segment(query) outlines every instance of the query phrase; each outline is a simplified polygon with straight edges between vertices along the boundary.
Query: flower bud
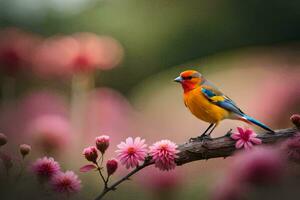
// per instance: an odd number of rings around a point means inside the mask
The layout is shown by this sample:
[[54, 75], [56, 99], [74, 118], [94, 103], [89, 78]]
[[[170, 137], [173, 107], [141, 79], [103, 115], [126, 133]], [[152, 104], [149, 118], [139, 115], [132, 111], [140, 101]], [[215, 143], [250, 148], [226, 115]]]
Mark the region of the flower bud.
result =
[[6, 144], [7, 143], [7, 139], [6, 135], [5, 135], [2, 133], [0, 133], [0, 146], [2, 146]]
[[116, 159], [111, 159], [107, 161], [106, 166], [108, 176], [112, 175], [117, 169], [118, 167], [118, 163]]
[[299, 114], [296, 114], [292, 115], [290, 119], [295, 126], [299, 128], [300, 128], [300, 115]]
[[31, 146], [26, 144], [21, 144], [19, 148], [20, 152], [23, 157], [24, 159], [25, 157], [25, 156], [29, 154], [31, 150]]
[[95, 138], [97, 148], [103, 155], [109, 146], [109, 136], [105, 135], [101, 135], [103, 136], [96, 137], [96, 140]]
[[91, 147], [88, 147], [83, 150], [83, 154], [87, 160], [93, 162], [93, 163], [97, 163], [98, 154], [97, 151], [96, 147], [93, 146], [89, 146]]

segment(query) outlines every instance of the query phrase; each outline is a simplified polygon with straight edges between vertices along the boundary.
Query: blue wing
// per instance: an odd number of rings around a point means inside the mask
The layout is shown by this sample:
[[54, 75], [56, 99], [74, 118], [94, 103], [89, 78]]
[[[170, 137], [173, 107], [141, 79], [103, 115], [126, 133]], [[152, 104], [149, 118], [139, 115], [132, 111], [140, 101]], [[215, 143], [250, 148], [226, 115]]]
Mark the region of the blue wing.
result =
[[214, 88], [210, 86], [202, 86], [201, 91], [207, 99], [216, 105], [231, 112], [235, 113], [239, 115], [243, 115], [244, 114], [230, 98], [225, 95], [221, 92]]

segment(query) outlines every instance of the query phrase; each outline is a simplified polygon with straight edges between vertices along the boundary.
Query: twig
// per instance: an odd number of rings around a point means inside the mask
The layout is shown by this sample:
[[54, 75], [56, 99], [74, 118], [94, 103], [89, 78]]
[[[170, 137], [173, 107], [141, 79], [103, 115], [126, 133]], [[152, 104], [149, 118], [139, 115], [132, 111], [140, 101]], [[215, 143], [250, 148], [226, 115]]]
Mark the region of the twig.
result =
[[125, 176], [119, 180], [114, 183], [110, 186], [106, 188], [104, 188], [100, 195], [95, 198], [95, 200], [101, 200], [106, 194], [108, 192], [112, 190], [115, 190], [118, 185], [127, 180], [129, 180], [130, 177], [139, 171], [148, 166], [153, 164], [154, 163], [149, 160], [150, 159], [145, 159], [147, 160], [141, 165], [137, 167]]

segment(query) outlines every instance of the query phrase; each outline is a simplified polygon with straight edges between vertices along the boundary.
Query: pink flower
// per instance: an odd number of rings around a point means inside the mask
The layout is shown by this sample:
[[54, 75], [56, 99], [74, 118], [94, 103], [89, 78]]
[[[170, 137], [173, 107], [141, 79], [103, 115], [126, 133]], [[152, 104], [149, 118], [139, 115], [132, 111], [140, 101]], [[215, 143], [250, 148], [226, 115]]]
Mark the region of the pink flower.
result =
[[60, 171], [60, 166], [58, 162], [54, 161], [54, 160], [51, 156], [50, 158], [46, 157], [42, 157], [44, 158], [40, 158], [35, 161], [32, 166], [32, 171], [39, 177], [37, 178], [44, 179], [49, 179]]
[[161, 170], [167, 170], [167, 171], [175, 168], [176, 164], [175, 162], [175, 158], [177, 158], [177, 156], [176, 154], [180, 152], [177, 149], [178, 146], [174, 143], [168, 140], [162, 140], [155, 143], [151, 146], [150, 145], [150, 149], [149, 153], [155, 163], [155, 166]]
[[31, 134], [33, 139], [40, 149], [46, 153], [59, 152], [59, 150], [63, 150], [66, 146], [67, 145], [71, 130], [70, 123], [68, 119], [59, 115], [53, 114], [49, 114], [51, 115], [45, 115], [38, 117], [30, 123], [28, 130], [29, 130], [29, 134]]
[[133, 138], [132, 137], [128, 137], [125, 142], [122, 142], [118, 145], [116, 146], [120, 149], [116, 151], [118, 154], [118, 159], [120, 160], [121, 164], [126, 166], [127, 170], [129, 168], [137, 167], [141, 161], [144, 161], [147, 154], [146, 143], [145, 145], [145, 140], [138, 137], [133, 140]]
[[6, 144], [7, 142], [7, 136], [5, 134], [1, 133], [0, 134], [0, 146], [2, 146]]
[[30, 54], [40, 39], [39, 37], [30, 33], [11, 27], [0, 31], [0, 70], [4, 71], [8, 75], [14, 75], [21, 70], [28, 66]]
[[109, 138], [110, 140], [109, 136], [105, 135], [101, 135], [103, 136], [96, 137], [95, 142], [96, 140], [96, 146], [99, 151], [100, 151], [103, 155], [109, 146]]
[[293, 114], [290, 118], [290, 119], [295, 126], [300, 127], [300, 115], [298, 114]]
[[93, 162], [93, 163], [97, 163], [98, 153], [96, 147], [92, 146], [91, 146], [89, 147], [88, 147], [83, 150], [83, 154], [87, 160]]
[[263, 147], [257, 147], [250, 151], [246, 151], [242, 152], [234, 157], [232, 164], [230, 175], [234, 178], [238, 179], [241, 183], [264, 184], [271, 184], [279, 180], [284, 175], [285, 160], [282, 156], [278, 150], [271, 148]]
[[183, 176], [182, 171], [178, 170], [166, 171], [159, 171], [153, 166], [149, 166], [141, 171], [137, 176], [137, 180], [139, 185], [143, 186], [143, 188], [149, 190], [154, 193], [158, 195], [163, 195], [166, 193], [175, 191], [179, 188], [184, 185], [185, 180], [186, 176], [186, 172]]
[[108, 176], [112, 175], [117, 169], [118, 167], [118, 163], [116, 159], [111, 159], [107, 161], [106, 166]]
[[286, 156], [287, 156], [289, 160], [296, 162], [300, 162], [300, 134], [298, 133], [293, 137], [286, 140], [281, 144], [281, 149]]
[[54, 191], [61, 193], [68, 194], [74, 193], [79, 191], [81, 188], [81, 182], [76, 174], [72, 171], [66, 171], [65, 173], [61, 172], [52, 177], [51, 181], [50, 183]]
[[211, 192], [212, 194], [212, 200], [238, 200], [245, 199], [246, 194], [250, 191], [247, 191], [248, 187], [247, 186], [240, 183], [239, 180], [236, 179], [232, 177], [226, 177], [217, 182], [217, 183], [214, 187]]
[[252, 148], [253, 146], [253, 144], [260, 144], [262, 143], [260, 139], [255, 137], [257, 137], [257, 134], [252, 130], [248, 128], [244, 130], [243, 128], [239, 127], [237, 127], [238, 132], [237, 133], [233, 133], [231, 136], [232, 139], [237, 140], [236, 144], [235, 145], [236, 148], [239, 149], [243, 147], [247, 150]]
[[30, 153], [31, 149], [31, 146], [26, 144], [21, 144], [19, 147], [20, 152], [23, 157], [23, 158]]
[[77, 48], [73, 48], [73, 56], [70, 61], [69, 65], [74, 72], [89, 72], [94, 70], [98, 68], [103, 70], [112, 68], [118, 64], [121, 60], [123, 56], [123, 50], [120, 44], [114, 39], [110, 37], [103, 36], [99, 36], [95, 34], [91, 33], [78, 33], [73, 35], [73, 37], [76, 41], [78, 45]]

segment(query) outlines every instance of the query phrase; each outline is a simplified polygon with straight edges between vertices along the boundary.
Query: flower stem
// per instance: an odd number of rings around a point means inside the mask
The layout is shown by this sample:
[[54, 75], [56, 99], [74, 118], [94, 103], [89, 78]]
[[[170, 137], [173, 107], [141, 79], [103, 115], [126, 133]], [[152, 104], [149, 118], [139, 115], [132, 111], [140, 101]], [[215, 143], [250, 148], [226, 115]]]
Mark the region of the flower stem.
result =
[[130, 177], [144, 168], [148, 166], [153, 164], [154, 163], [150, 160], [145, 160], [145, 161], [142, 165], [138, 166], [133, 170], [130, 172], [125, 176], [114, 183], [110, 186], [105, 187], [99, 196], [96, 197], [95, 200], [100, 200], [110, 191], [115, 190], [118, 185], [127, 180], [129, 180]]

